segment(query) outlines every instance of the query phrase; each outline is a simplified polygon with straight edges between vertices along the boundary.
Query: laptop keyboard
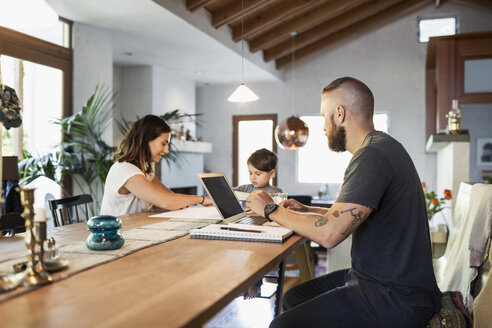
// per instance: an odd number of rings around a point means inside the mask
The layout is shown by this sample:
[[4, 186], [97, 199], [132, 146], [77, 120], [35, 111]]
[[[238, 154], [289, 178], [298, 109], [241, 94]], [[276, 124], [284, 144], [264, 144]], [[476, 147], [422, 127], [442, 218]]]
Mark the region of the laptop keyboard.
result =
[[268, 221], [267, 219], [261, 216], [249, 216], [251, 217], [246, 217], [239, 220], [234, 223], [238, 223], [243, 224], [258, 225], [262, 225]]

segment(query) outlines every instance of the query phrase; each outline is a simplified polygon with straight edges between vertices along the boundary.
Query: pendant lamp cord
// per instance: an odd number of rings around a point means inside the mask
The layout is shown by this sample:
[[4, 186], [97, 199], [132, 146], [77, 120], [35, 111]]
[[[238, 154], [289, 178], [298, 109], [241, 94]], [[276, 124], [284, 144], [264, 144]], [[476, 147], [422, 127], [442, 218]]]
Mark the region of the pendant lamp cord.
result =
[[242, 57], [241, 55], [242, 60], [242, 64], [241, 62], [242, 67], [241, 76], [241, 82], [244, 83], [244, 11], [244, 0], [242, 0], [241, 15], [241, 31], [242, 29], [241, 37], [241, 51]]
[[293, 32], [291, 33], [292, 39], [292, 50], [291, 54], [292, 60], [292, 68], [293, 84], [293, 88], [291, 106], [291, 112], [293, 116], [294, 114], [294, 108], [295, 96], [296, 84], [295, 65], [295, 38], [297, 34], [297, 32]]

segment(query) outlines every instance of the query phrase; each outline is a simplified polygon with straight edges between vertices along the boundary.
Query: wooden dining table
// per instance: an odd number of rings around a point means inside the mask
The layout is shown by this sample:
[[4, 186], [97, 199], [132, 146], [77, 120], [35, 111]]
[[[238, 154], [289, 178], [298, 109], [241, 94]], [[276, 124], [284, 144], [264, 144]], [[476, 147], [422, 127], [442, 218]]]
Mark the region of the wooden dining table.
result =
[[[192, 239], [188, 235], [143, 249], [115, 260], [91, 268], [50, 284], [38, 288], [0, 303], [0, 327], [200, 327], [235, 298], [283, 261], [290, 254], [295, 250], [304, 281], [313, 276], [307, 257], [306, 239], [295, 234], [282, 243], [245, 242], [237, 241]], [[85, 239], [89, 234], [84, 223], [57, 227], [57, 242], [61, 243]], [[165, 220], [161, 218], [150, 218], [148, 213], [138, 213], [120, 217], [123, 223], [122, 232], [129, 229]], [[17, 247], [24, 247], [22, 238], [0, 238], [0, 249], [10, 250]]]

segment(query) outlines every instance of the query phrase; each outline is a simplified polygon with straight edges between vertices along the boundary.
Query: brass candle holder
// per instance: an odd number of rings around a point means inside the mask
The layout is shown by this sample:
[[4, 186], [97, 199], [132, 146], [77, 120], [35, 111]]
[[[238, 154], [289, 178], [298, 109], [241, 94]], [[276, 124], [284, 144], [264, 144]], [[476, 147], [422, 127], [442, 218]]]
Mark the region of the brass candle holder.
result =
[[[44, 251], [43, 244], [46, 238], [46, 222], [36, 222], [36, 227], [34, 220], [34, 212], [33, 208], [34, 200], [34, 189], [30, 188], [21, 188], [21, 203], [24, 207], [24, 211], [22, 215], [25, 219], [26, 234], [24, 240], [27, 250], [27, 266], [23, 283], [26, 286], [37, 286], [49, 283], [53, 281], [51, 274], [46, 271], [43, 262]], [[35, 250], [37, 245], [39, 247], [39, 251]]]

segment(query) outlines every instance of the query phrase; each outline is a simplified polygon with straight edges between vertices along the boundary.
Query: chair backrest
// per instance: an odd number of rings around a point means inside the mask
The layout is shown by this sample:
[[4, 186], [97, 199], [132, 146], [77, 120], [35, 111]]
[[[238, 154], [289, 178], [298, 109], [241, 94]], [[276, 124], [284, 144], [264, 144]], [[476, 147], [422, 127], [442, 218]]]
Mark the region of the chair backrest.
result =
[[[56, 200], [55, 199], [54, 195], [50, 193], [46, 193], [45, 195], [45, 199], [44, 206], [46, 209], [50, 209], [50, 204], [48, 203], [52, 200]], [[51, 211], [48, 211], [46, 214], [46, 219], [53, 219], [53, 216]]]
[[436, 275], [439, 286], [443, 291], [447, 290], [460, 291], [463, 296], [463, 302], [470, 312], [472, 311], [473, 299], [480, 291], [482, 282], [490, 276], [489, 271], [485, 266], [487, 261], [492, 227], [492, 185], [479, 183], [470, 186], [462, 183], [460, 187], [457, 201], [450, 230], [450, 235], [445, 254], [434, 263], [437, 270]]
[[[87, 221], [89, 215], [88, 212], [88, 208], [87, 204], [93, 202], [92, 196], [87, 194], [84, 194], [76, 196], [60, 199], [49, 200], [49, 205], [53, 218], [55, 226], [58, 226]], [[85, 212], [78, 207], [84, 204]]]

